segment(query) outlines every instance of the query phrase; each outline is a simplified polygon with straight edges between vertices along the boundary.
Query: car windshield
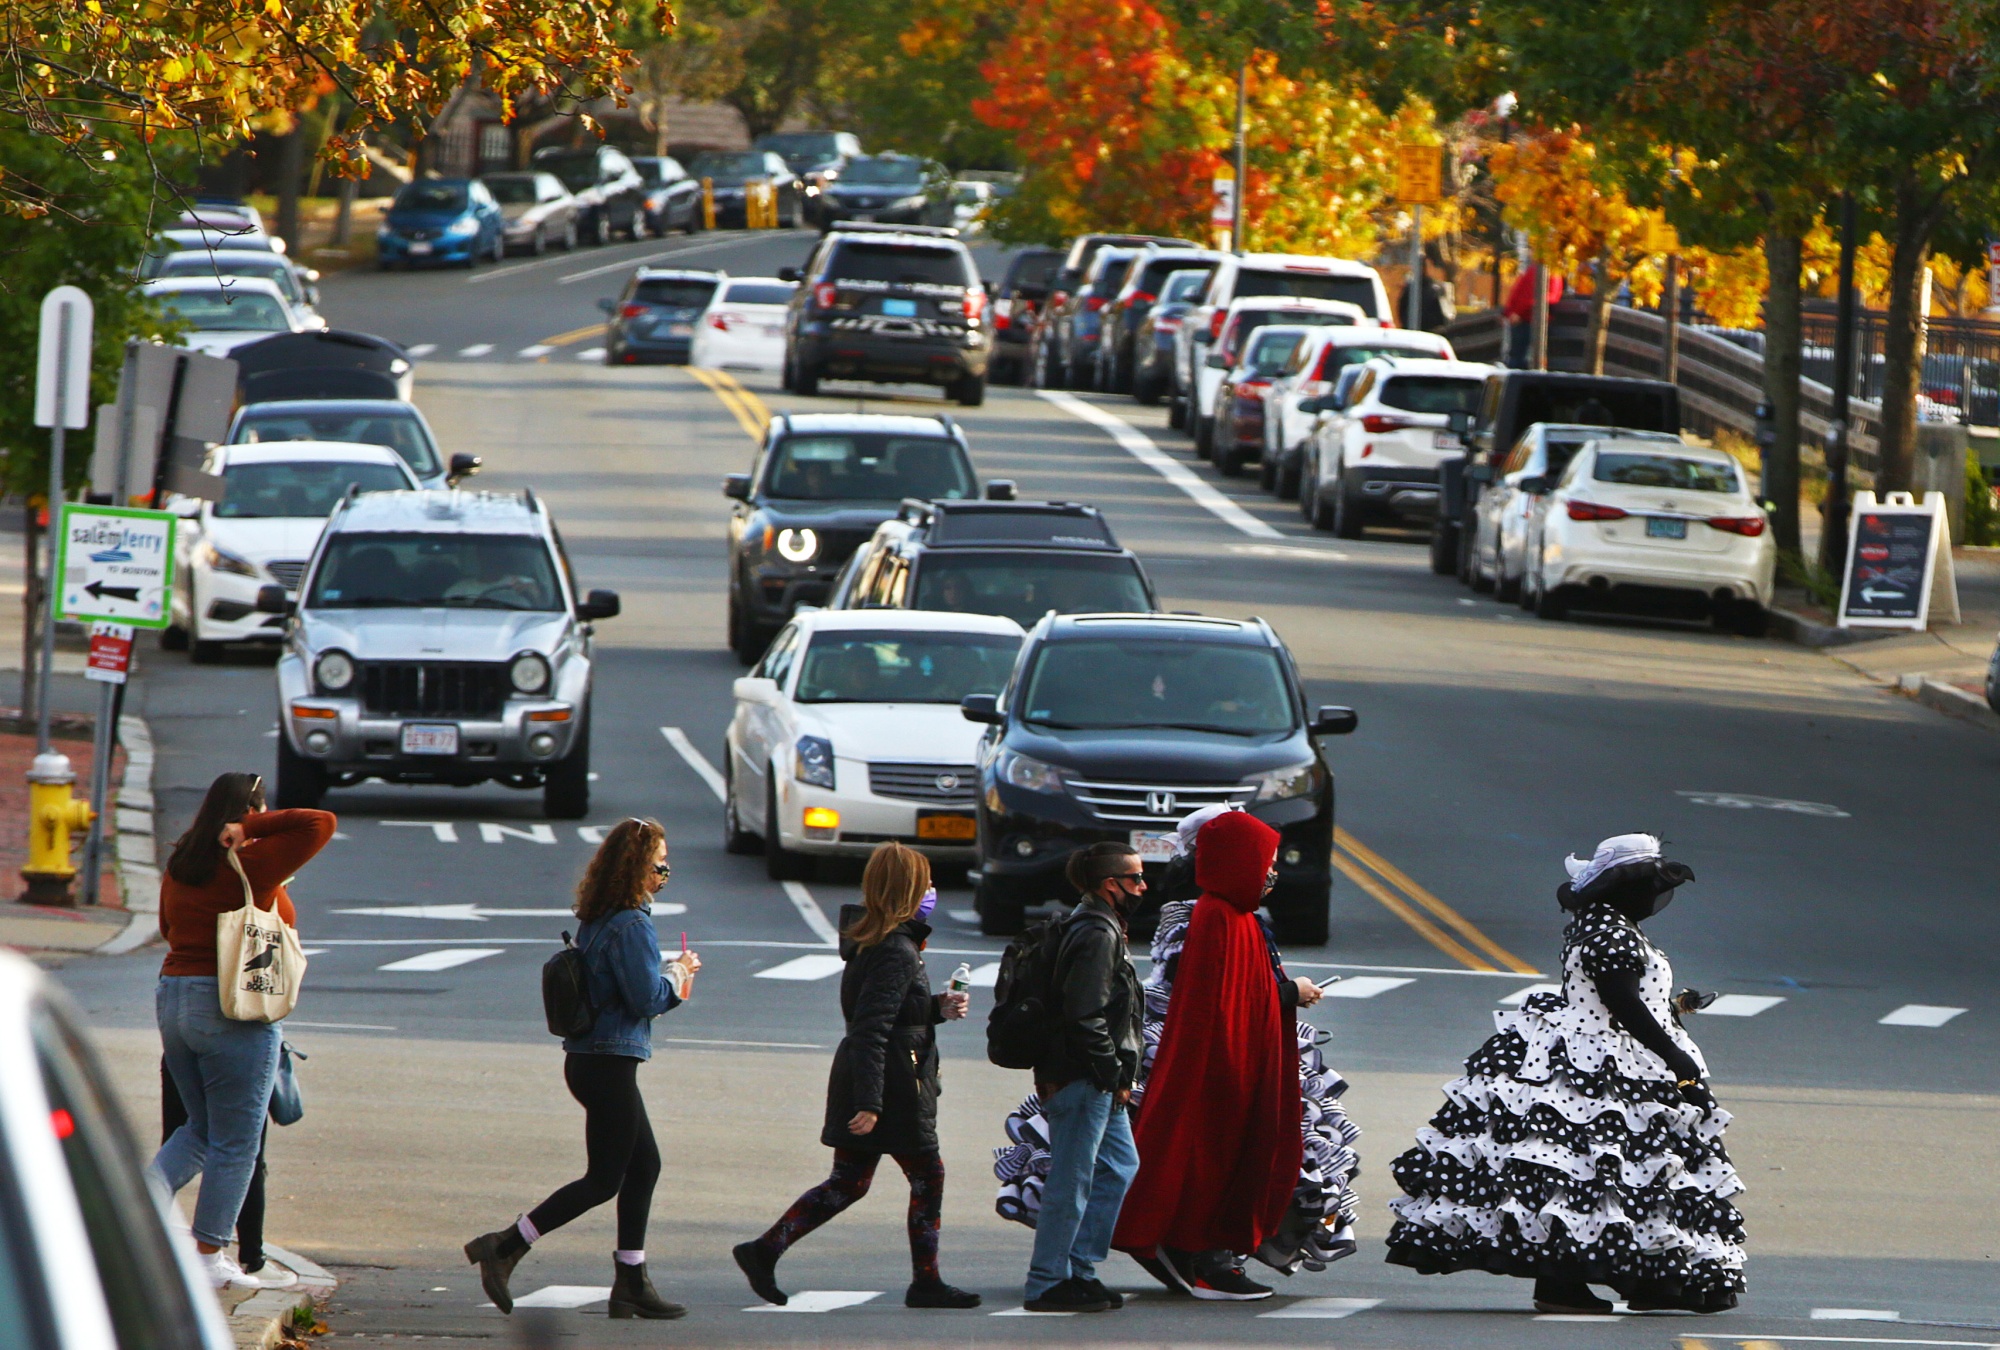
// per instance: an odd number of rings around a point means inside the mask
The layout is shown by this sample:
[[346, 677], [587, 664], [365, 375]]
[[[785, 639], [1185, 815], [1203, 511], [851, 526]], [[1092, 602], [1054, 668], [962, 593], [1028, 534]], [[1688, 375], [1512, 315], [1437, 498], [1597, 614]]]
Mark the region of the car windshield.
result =
[[352, 485], [364, 492], [407, 490], [411, 482], [392, 465], [357, 462], [296, 461], [230, 465], [224, 472], [225, 496], [214, 508], [214, 517], [222, 519], [297, 517], [317, 518], [326, 516]]
[[794, 699], [802, 703], [957, 703], [968, 694], [996, 694], [1004, 684], [1019, 649], [1020, 638], [985, 633], [840, 631], [815, 634], [805, 656]]
[[1355, 304], [1368, 314], [1376, 313], [1376, 297], [1373, 280], [1367, 277], [1345, 276], [1307, 272], [1251, 270], [1246, 268], [1236, 277], [1234, 297], [1278, 296], [1343, 301]]
[[788, 158], [832, 158], [839, 154], [837, 132], [807, 133], [771, 133], [760, 137], [755, 142], [756, 149], [770, 151]]
[[717, 286], [717, 281], [710, 279], [649, 278], [640, 280], [635, 283], [629, 300], [674, 308], [699, 309], [707, 305]]
[[1184, 270], [1171, 274], [1159, 299], [1162, 305], [1193, 302], [1205, 287], [1210, 275], [1209, 271], [1196, 271]]
[[536, 536], [353, 532], [332, 537], [316, 570], [306, 608], [472, 608], [523, 611], [552, 611], [562, 609], [562, 599], [548, 547]]
[[1384, 384], [1378, 397], [1384, 406], [1411, 412], [1437, 414], [1476, 409], [1484, 387], [1483, 378], [1465, 379], [1443, 376], [1405, 376], [1390, 377]]
[[1095, 281], [1091, 285], [1089, 293], [1105, 300], [1116, 295], [1123, 285], [1125, 277], [1137, 255], [1128, 253], [1124, 254], [1101, 253], [1102, 266]]
[[1570, 387], [1567, 382], [1543, 384], [1527, 381], [1516, 393], [1514, 425], [1521, 429], [1538, 422], [1577, 424], [1675, 432], [1680, 428], [1672, 389], [1632, 385], [1620, 387], [1592, 381], [1582, 389]]
[[828, 278], [843, 282], [879, 282], [891, 284], [923, 284], [963, 287], [970, 283], [966, 257], [953, 249], [870, 242], [843, 241], [827, 273]]
[[290, 300], [299, 301], [302, 296], [291, 268], [284, 260], [274, 255], [262, 255], [252, 258], [220, 257], [203, 253], [189, 253], [172, 255], [159, 266], [156, 275], [163, 277], [240, 276], [272, 281]]
[[926, 553], [919, 564], [913, 609], [1000, 615], [1029, 627], [1051, 609], [1064, 613], [1145, 613], [1153, 608], [1135, 559], [1122, 556], [1086, 556], [1027, 552], [981, 553], [939, 549]]
[[1134, 639], [1049, 642], [1039, 653], [1018, 706], [1025, 722], [1057, 729], [1096, 730], [1186, 729], [1211, 731], [1246, 737], [1289, 733], [1296, 724], [1295, 708], [1278, 654], [1270, 648], [1228, 644]]
[[921, 186], [924, 179], [924, 168], [921, 161], [906, 159], [886, 159], [862, 158], [851, 161], [843, 172], [840, 181], [844, 183], [871, 185], [894, 185]]
[[1289, 331], [1260, 332], [1250, 346], [1244, 363], [1252, 374], [1268, 377], [1280, 373], [1288, 363], [1301, 339], [1301, 334]]
[[695, 158], [689, 167], [692, 177], [737, 180], [765, 175], [769, 169], [763, 153], [746, 152], [730, 154], [704, 154]]
[[1597, 481], [1637, 487], [1726, 493], [1739, 491], [1739, 480], [1734, 463], [1686, 458], [1672, 455], [1625, 452], [1600, 452], [1591, 471]]
[[[1158, 296], [1169, 281], [1179, 274], [1191, 272], [1195, 281], [1205, 279], [1208, 274], [1208, 268], [1192, 269], [1186, 259], [1172, 259], [1150, 261], [1136, 283], [1137, 289]], [[1171, 298], [1162, 295], [1162, 299]]]
[[1014, 291], [1036, 295], [1045, 294], [1060, 268], [1061, 256], [1053, 253], [1025, 255], [1014, 262], [1008, 281]]
[[650, 186], [662, 186], [679, 180], [682, 174], [677, 162], [669, 158], [634, 158], [633, 164], [643, 182]]
[[1440, 354], [1434, 348], [1391, 344], [1377, 344], [1346, 346], [1330, 343], [1321, 364], [1317, 378], [1334, 379], [1346, 367], [1360, 364], [1380, 356], [1437, 358]]
[[529, 175], [486, 176], [482, 181], [496, 201], [503, 205], [532, 204], [537, 201], [537, 189], [535, 179]]
[[1271, 324], [1311, 327], [1350, 326], [1356, 322], [1351, 315], [1338, 312], [1299, 312], [1247, 310], [1239, 313], [1236, 323], [1232, 347], [1240, 349], [1258, 329]]
[[799, 434], [786, 438], [774, 449], [765, 478], [764, 493], [773, 498], [822, 501], [898, 501], [910, 497], [925, 499], [967, 499], [976, 495], [977, 488], [971, 466], [955, 441], [937, 436], [922, 437], [859, 433]]
[[598, 163], [594, 151], [535, 158], [533, 162], [535, 169], [553, 174], [571, 191], [580, 191], [595, 186], [598, 180]]
[[464, 185], [419, 182], [406, 185], [397, 194], [391, 207], [392, 211], [459, 212], [466, 208], [467, 194]]
[[162, 293], [156, 296], [167, 316], [184, 320], [194, 331], [286, 331], [290, 327], [281, 303], [276, 297], [254, 292], [226, 292], [219, 288], [212, 290], [185, 290]]
[[441, 471], [437, 448], [413, 410], [370, 409], [363, 411], [300, 411], [281, 406], [265, 412], [245, 412], [232, 438], [238, 443], [258, 443], [297, 440], [328, 441], [382, 446], [396, 452], [419, 478], [433, 476]]
[[791, 283], [758, 282], [731, 282], [722, 298], [724, 303], [783, 306], [788, 305], [797, 288]]

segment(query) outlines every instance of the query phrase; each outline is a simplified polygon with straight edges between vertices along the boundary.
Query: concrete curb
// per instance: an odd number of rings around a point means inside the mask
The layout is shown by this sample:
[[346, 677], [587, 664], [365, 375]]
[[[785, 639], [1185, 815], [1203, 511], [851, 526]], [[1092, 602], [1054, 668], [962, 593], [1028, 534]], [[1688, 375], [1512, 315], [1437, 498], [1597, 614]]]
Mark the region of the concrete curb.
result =
[[280, 1344], [287, 1326], [298, 1309], [312, 1310], [329, 1299], [337, 1288], [338, 1282], [328, 1271], [308, 1259], [277, 1246], [266, 1244], [266, 1257], [298, 1274], [298, 1283], [291, 1288], [260, 1291], [232, 1309], [228, 1319], [237, 1350], [271, 1350]]
[[1904, 630], [1872, 630], [1848, 629], [1822, 624], [1790, 610], [1772, 606], [1767, 610], [1769, 631], [1775, 636], [1798, 645], [1814, 649], [1850, 645], [1898, 635]]
[[119, 719], [118, 740], [126, 752], [124, 771], [116, 790], [114, 850], [121, 898], [131, 916], [124, 929], [96, 950], [101, 955], [119, 955], [136, 949], [157, 936], [159, 877], [157, 866], [153, 786], [155, 766], [154, 744], [148, 724], [141, 717], [126, 715]]
[[2000, 731], [2000, 717], [1983, 699], [1953, 685], [1919, 673], [1899, 676], [1897, 689], [1922, 704], [1951, 716], [1975, 723], [1993, 731]]

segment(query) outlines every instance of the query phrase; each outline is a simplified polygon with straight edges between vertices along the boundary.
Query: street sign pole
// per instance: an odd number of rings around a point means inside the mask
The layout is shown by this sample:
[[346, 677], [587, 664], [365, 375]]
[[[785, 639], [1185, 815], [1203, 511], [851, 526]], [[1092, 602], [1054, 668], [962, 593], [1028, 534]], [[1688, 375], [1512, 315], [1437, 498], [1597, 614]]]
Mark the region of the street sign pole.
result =
[[45, 499], [51, 527], [45, 534], [47, 549], [43, 593], [51, 599], [43, 605], [40, 665], [37, 674], [37, 756], [48, 754], [50, 749], [51, 713], [49, 702], [49, 684], [55, 649], [54, 589], [57, 582], [54, 572], [57, 551], [55, 526], [60, 513], [63, 486], [70, 348], [74, 306], [67, 304], [58, 305], [58, 330], [55, 372], [54, 416], [51, 437], [49, 485]]
[[[86, 839], [79, 899], [85, 905], [99, 904], [104, 832], [104, 809], [107, 801], [111, 763], [117, 742], [117, 726], [132, 652], [127, 646], [127, 673], [116, 681], [104, 681], [95, 731], [90, 792], [92, 822]], [[130, 476], [138, 411], [139, 344], [135, 338], [127, 342], [123, 369], [121, 374], [116, 463], [114, 467], [112, 497], [113, 505], [129, 505]]]
[[1424, 258], [1422, 240], [1422, 204], [1413, 204], [1411, 210], [1411, 239], [1408, 284], [1406, 288], [1407, 298], [1407, 327], [1413, 331], [1422, 331], [1422, 292], [1424, 281]]

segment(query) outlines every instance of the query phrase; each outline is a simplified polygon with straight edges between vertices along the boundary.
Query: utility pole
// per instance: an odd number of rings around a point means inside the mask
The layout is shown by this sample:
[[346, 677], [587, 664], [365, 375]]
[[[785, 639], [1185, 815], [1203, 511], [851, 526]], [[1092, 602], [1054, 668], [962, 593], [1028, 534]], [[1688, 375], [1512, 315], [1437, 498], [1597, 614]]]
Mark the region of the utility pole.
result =
[[1549, 370], [1549, 323], [1548, 286], [1549, 274], [1545, 263], [1531, 256], [1531, 276], [1534, 284], [1531, 338], [1531, 368], [1540, 371]]
[[1838, 577], [1846, 563], [1849, 506], [1847, 476], [1849, 449], [1849, 410], [1853, 379], [1856, 316], [1854, 282], [1856, 235], [1856, 212], [1852, 193], [1842, 193], [1840, 208], [1840, 242], [1830, 424], [1824, 441], [1828, 486], [1822, 506], [1820, 565], [1829, 574]]
[[1236, 183], [1232, 206], [1231, 244], [1233, 252], [1240, 256], [1245, 252], [1245, 201], [1247, 184], [1246, 161], [1246, 116], [1248, 60], [1246, 55], [1240, 66], [1237, 88], [1233, 154]]

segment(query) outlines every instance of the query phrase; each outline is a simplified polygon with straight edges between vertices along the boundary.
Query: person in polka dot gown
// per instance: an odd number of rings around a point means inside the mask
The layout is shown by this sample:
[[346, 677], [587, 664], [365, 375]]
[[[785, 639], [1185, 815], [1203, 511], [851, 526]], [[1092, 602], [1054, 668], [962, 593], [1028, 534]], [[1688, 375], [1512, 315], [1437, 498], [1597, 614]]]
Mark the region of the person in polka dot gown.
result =
[[1732, 1198], [1745, 1189], [1722, 1144], [1729, 1120], [1708, 1089], [1706, 1061], [1679, 1019], [1713, 997], [1673, 991], [1671, 963], [1638, 927], [1694, 876], [1685, 865], [1663, 859], [1657, 837], [1634, 833], [1605, 840], [1588, 861], [1572, 857], [1557, 901], [1573, 916], [1565, 932], [1563, 991], [1531, 996], [1519, 1011], [1496, 1013], [1496, 1033], [1465, 1061], [1465, 1074], [1445, 1085], [1446, 1102], [1390, 1169], [1399, 1189], [1386, 1259], [1430, 1275], [1473, 1269], [1534, 1280], [1534, 1306], [1544, 1312], [1610, 1312], [1613, 1305], [1592, 1292], [1591, 1284], [1611, 1287], [1636, 1311], [1675, 1309], [1711, 1313], [1734, 1307], [1744, 1286], [1743, 1224]]

